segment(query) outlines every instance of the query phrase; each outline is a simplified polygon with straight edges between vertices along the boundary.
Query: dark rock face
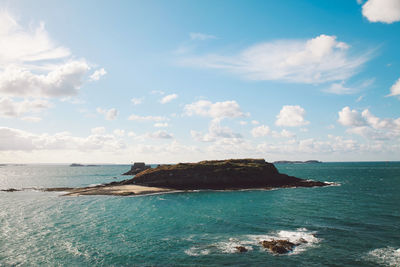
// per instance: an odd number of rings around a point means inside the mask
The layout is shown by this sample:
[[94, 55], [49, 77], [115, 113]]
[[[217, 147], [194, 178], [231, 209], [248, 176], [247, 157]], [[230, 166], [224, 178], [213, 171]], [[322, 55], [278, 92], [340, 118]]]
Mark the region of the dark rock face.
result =
[[243, 246], [236, 246], [235, 249], [239, 252], [241, 253], [249, 251]]
[[270, 241], [262, 241], [261, 243], [263, 247], [268, 249], [272, 252], [278, 254], [284, 254], [292, 251], [296, 244], [286, 240], [272, 240]]
[[131, 170], [130, 170], [122, 175], [135, 175], [147, 169], [148, 169], [152, 168], [148, 165], [144, 165], [146, 164], [143, 162], [135, 162], [134, 165], [131, 166]]
[[202, 189], [240, 189], [263, 188], [292, 187], [303, 187], [324, 186], [328, 184], [322, 182], [305, 180], [284, 174], [280, 174], [273, 164], [265, 162], [265, 159], [230, 159], [232, 160], [209, 161], [203, 161], [196, 163], [180, 163], [176, 165], [163, 165], [156, 168], [144, 170], [137, 174], [134, 178], [120, 182], [121, 185], [132, 184], [147, 186], [189, 190]]

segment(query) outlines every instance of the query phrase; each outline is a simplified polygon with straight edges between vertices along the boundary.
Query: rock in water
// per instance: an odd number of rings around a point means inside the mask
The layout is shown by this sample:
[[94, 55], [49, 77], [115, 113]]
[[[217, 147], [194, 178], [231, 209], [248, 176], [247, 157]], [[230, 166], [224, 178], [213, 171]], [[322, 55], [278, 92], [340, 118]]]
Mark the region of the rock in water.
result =
[[134, 178], [120, 182], [119, 184], [124, 185], [133, 184], [138, 185], [186, 190], [207, 189], [215, 189], [219, 190], [228, 189], [274, 188], [283, 187], [303, 187], [324, 186], [329, 185], [326, 183], [306, 180], [279, 173], [273, 164], [267, 162], [263, 159], [232, 159], [230, 160], [203, 161], [196, 163], [180, 163], [176, 165], [163, 165], [156, 168], [148, 169], [140, 172]]
[[290, 252], [297, 245], [287, 240], [272, 240], [270, 241], [262, 241], [261, 243], [263, 247], [268, 249], [272, 252], [278, 254], [284, 254]]
[[243, 246], [236, 246], [235, 249], [239, 252], [241, 253], [249, 251]]

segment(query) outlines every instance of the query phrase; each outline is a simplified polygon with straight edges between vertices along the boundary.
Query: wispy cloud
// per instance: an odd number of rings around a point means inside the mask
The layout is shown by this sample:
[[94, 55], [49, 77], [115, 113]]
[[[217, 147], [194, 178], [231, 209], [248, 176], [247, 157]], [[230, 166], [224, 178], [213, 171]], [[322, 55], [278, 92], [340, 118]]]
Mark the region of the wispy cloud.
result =
[[193, 40], [198, 40], [202, 41], [210, 39], [217, 39], [217, 37], [213, 35], [201, 33], [195, 33], [193, 32], [188, 35], [190, 35], [190, 39]]
[[160, 103], [164, 104], [168, 103], [177, 98], [178, 98], [178, 95], [176, 94], [169, 94], [171, 95], [164, 96], [160, 101]]
[[103, 76], [107, 74], [106, 70], [103, 68], [97, 70], [91, 75], [90, 76], [90, 80], [93, 81], [97, 81]]
[[370, 58], [370, 53], [367, 52], [357, 56], [350, 56], [348, 52], [351, 46], [343, 42], [337, 41], [336, 36], [331, 36], [323, 34], [312, 39], [306, 40], [282, 40], [267, 42], [251, 46], [247, 48], [235, 55], [226, 55], [210, 54], [198, 56], [186, 57], [180, 60], [181, 65], [225, 70], [251, 80], [277, 80], [289, 82], [304, 83], [313, 83], [315, 84], [334, 81], [340, 81], [348, 79], [358, 72], [360, 67]]

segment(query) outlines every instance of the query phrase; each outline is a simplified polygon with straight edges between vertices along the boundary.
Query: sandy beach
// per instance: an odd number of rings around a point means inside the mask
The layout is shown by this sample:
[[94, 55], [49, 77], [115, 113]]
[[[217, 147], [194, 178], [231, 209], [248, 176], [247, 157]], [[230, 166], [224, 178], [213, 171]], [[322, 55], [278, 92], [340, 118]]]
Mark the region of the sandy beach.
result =
[[115, 195], [120, 196], [139, 195], [170, 192], [175, 190], [171, 189], [155, 187], [151, 187], [134, 185], [117, 185], [115, 186], [102, 186], [90, 187], [70, 189], [64, 190], [69, 193], [64, 194], [64, 196], [68, 196], [91, 195]]

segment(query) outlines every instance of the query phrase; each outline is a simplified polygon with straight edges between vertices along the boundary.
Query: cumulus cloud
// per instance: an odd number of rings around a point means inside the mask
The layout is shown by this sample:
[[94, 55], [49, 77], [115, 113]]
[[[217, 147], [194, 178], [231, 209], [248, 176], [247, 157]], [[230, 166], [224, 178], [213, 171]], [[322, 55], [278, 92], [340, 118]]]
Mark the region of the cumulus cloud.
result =
[[214, 39], [218, 38], [216, 36], [202, 33], [196, 33], [192, 32], [191, 34], [190, 32], [190, 39], [193, 40], [198, 40], [202, 41], [210, 39]]
[[104, 115], [106, 120], [112, 120], [116, 119], [116, 118], [118, 114], [118, 110], [114, 108], [108, 109], [108, 110], [106, 109], [98, 108], [95, 110], [99, 113]]
[[367, 18], [371, 22], [393, 23], [394, 22], [400, 21], [400, 1], [396, 0], [368, 0], [362, 7], [362, 12], [363, 16]]
[[107, 74], [107, 73], [104, 68], [102, 68], [97, 70], [90, 76], [90, 80], [93, 81], [97, 81], [103, 76]]
[[[20, 117], [28, 113], [32, 113], [39, 112], [52, 106], [48, 101], [39, 99], [33, 100], [25, 100], [17, 102], [8, 97], [0, 97], [0, 117], [7, 117], [11, 118]], [[24, 120], [29, 120], [27, 116]]]
[[173, 100], [179, 97], [178, 96], [177, 94], [171, 94], [169, 95], [168, 95], [164, 97], [160, 100], [160, 103], [165, 104], [172, 101]]
[[0, 151], [21, 151], [44, 150], [76, 150], [81, 151], [102, 150], [113, 151], [117, 149], [121, 149], [125, 147], [124, 143], [113, 135], [101, 134], [95, 131], [90, 135], [86, 137], [76, 137], [67, 132], [62, 132], [51, 135], [49, 134], [36, 134], [16, 129], [4, 127], [0, 127]]
[[284, 105], [286, 106], [283, 106], [280, 112], [277, 116], [277, 119], [275, 123], [277, 126], [281, 126], [296, 127], [306, 125], [310, 123], [304, 119], [305, 113], [306, 113], [304, 109], [301, 106], [297, 105], [293, 106], [289, 105]]
[[387, 118], [379, 118], [374, 115], [367, 109], [363, 110], [360, 114], [357, 110], [352, 110], [348, 107], [344, 107], [338, 114], [339, 115], [338, 122], [344, 126], [349, 127], [348, 132], [362, 136], [368, 139], [375, 140], [394, 140], [400, 138], [400, 118], [395, 119]]
[[158, 122], [160, 123], [156, 123], [155, 122], [154, 127], [160, 128], [164, 127], [168, 127], [168, 123], [164, 122], [166, 123], [162, 123]]
[[261, 126], [256, 127], [252, 129], [251, 133], [253, 136], [254, 137], [260, 137], [267, 136], [271, 131], [269, 127], [265, 125], [261, 125]]
[[137, 121], [145, 122], [146, 121], [153, 121], [157, 122], [169, 120], [165, 117], [161, 116], [142, 116], [134, 114], [133, 114], [129, 116], [128, 120]]
[[208, 129], [208, 133], [203, 134], [203, 133], [196, 131], [192, 130], [191, 132], [192, 138], [196, 140], [196, 141], [205, 142], [214, 142], [220, 139], [241, 139], [242, 135], [238, 133], [234, 133], [229, 127], [225, 127], [221, 126], [220, 121], [219, 119], [215, 119], [211, 121], [211, 122]]
[[72, 61], [58, 66], [54, 69], [46, 74], [35, 74], [27, 69], [11, 65], [5, 68], [4, 71], [0, 72], [0, 93], [4, 95], [19, 97], [57, 97], [72, 96], [77, 94], [83, 82], [83, 78], [89, 67], [85, 61]]
[[360, 126], [364, 126], [366, 123], [365, 119], [355, 110], [351, 110], [349, 107], [345, 107], [338, 113], [339, 115], [338, 122], [343, 125], [346, 126], [353, 126], [351, 127]]
[[274, 131], [272, 132], [272, 136], [276, 138], [293, 138], [297, 136], [293, 133], [285, 129], [284, 129], [280, 132]]
[[186, 114], [190, 116], [194, 115], [198, 115], [206, 117], [216, 118], [220, 119], [225, 118], [229, 118], [244, 117], [245, 115], [241, 110], [239, 104], [235, 101], [231, 101], [217, 102], [213, 103], [210, 101], [202, 100], [197, 101], [191, 104], [185, 105], [184, 109]]
[[358, 56], [349, 56], [348, 52], [350, 48], [348, 44], [336, 40], [336, 36], [323, 35], [307, 40], [283, 40], [267, 42], [255, 45], [248, 48], [236, 55], [228, 56], [212, 54], [187, 58], [181, 60], [182, 65], [226, 70], [251, 80], [276, 80], [300, 83], [322, 83], [332, 81], [341, 81], [352, 77], [369, 58], [368, 53]]
[[152, 133], [147, 134], [148, 137], [159, 139], [172, 139], [173, 137], [173, 135], [169, 133], [164, 130], [159, 130], [161, 131], [157, 131]]
[[390, 89], [391, 93], [387, 96], [395, 96], [400, 95], [400, 77], [392, 86]]

